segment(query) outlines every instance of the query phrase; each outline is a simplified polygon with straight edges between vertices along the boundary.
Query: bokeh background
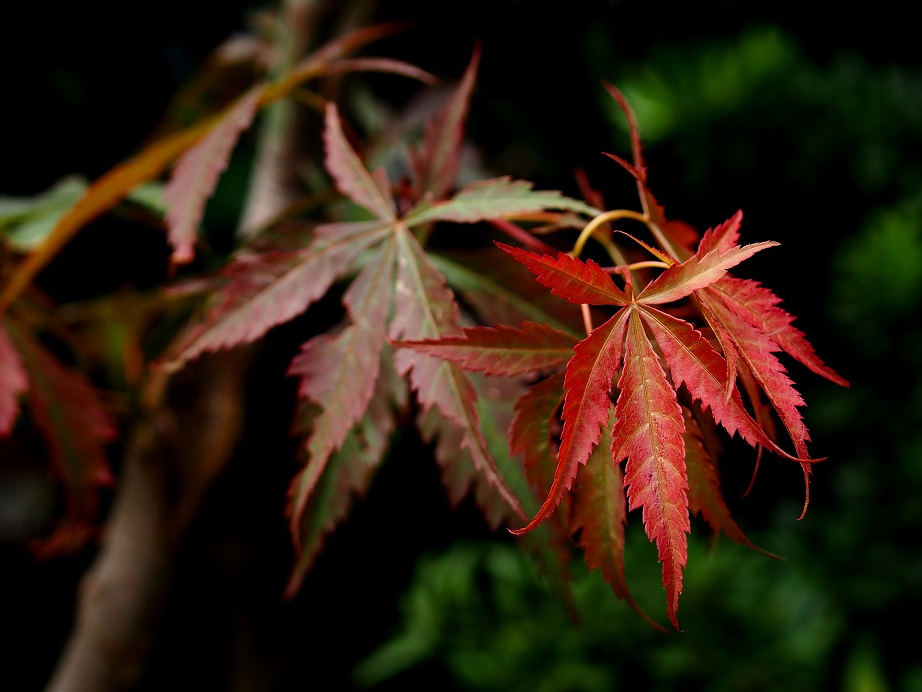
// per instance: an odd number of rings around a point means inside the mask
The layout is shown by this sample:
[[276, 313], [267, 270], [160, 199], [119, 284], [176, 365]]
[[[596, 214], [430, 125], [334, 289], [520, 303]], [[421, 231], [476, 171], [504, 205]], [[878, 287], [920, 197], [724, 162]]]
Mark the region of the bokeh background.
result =
[[[409, 430], [399, 436], [369, 495], [334, 536], [295, 601], [281, 599], [292, 555], [282, 513], [293, 450], [288, 431], [293, 390], [283, 371], [298, 342], [297, 323], [274, 330], [253, 379], [248, 433], [187, 535], [142, 690], [399, 690], [408, 689], [538, 691], [675, 690], [922, 691], [922, 657], [913, 634], [922, 612], [922, 59], [914, 24], [897, 3], [879, 2], [859, 10], [809, 8], [806, 3], [700, 3], [474, 0], [458, 3], [341, 2], [336, 12], [358, 12], [370, 21], [415, 18], [407, 32], [376, 44], [372, 52], [407, 60], [450, 80], [460, 75], [478, 38], [484, 53], [469, 120], [468, 136], [487, 167], [577, 196], [574, 170], [581, 167], [613, 206], [635, 204], [624, 175], [602, 152], [629, 153], [623, 118], [601, 85], [604, 79], [621, 87], [638, 114], [653, 189], [670, 214], [705, 230], [742, 208], [744, 242], [779, 241], [739, 271], [772, 287], [825, 361], [853, 384], [842, 389], [788, 362], [804, 399], [814, 455], [829, 458], [814, 469], [810, 511], [798, 522], [803, 489], [797, 468], [766, 458], [747, 497], [753, 452], [730, 445], [721, 467], [725, 496], [738, 522], [755, 543], [786, 558], [782, 563], [721, 538], [715, 542], [695, 523], [679, 616], [684, 632], [657, 633], [614, 597], [598, 575], [574, 562], [573, 592], [580, 616], [577, 624], [506, 535], [490, 533], [472, 506], [449, 507], [428, 451]], [[159, 3], [7, 3], [3, 11], [0, 196], [35, 195], [71, 173], [93, 179], [138, 149], [160, 122], [170, 97], [191, 79], [208, 54], [264, 3], [165, 0]], [[39, 563], [23, 545], [42, 525], [14, 520], [30, 489], [11, 461], [0, 461], [0, 598], [0, 690], [38, 690], [48, 677], [71, 625], [76, 585], [94, 550]], [[76, 240], [41, 280], [63, 302], [127, 286], [145, 290], [165, 280], [167, 249], [158, 233], [103, 219]], [[637, 600], [663, 622], [664, 600], [655, 553], [633, 513], [628, 526], [628, 581]], [[232, 226], [240, 192], [229, 182], [210, 206], [206, 223]], [[407, 97], [372, 80], [382, 100]]]

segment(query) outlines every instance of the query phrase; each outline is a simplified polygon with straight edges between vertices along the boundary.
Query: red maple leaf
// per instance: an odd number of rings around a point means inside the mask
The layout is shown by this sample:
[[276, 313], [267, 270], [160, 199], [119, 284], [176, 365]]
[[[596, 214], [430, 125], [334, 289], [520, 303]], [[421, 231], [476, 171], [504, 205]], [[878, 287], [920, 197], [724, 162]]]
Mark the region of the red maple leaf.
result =
[[[548, 518], [567, 495], [592, 492], [576, 480], [603, 436], [611, 435], [610, 462], [615, 468], [626, 459], [622, 485], [631, 509], [641, 509], [647, 536], [657, 544], [667, 596], [667, 614], [675, 626], [687, 550], [690, 508], [702, 513], [710, 524], [739, 542], [751, 545], [725, 509], [711, 464], [700, 441], [700, 431], [681, 403], [683, 391], [732, 435], [808, 466], [807, 435], [795, 408], [803, 403], [773, 356], [781, 347], [773, 339], [776, 334], [794, 334], [794, 355], [816, 356], [767, 292], [727, 274], [732, 267], [776, 243], [736, 244], [740, 214], [702, 237], [698, 250], [681, 262], [657, 262], [665, 269], [638, 292], [629, 278], [622, 289], [613, 281], [612, 274], [591, 260], [583, 261], [567, 254], [540, 254], [498, 243], [498, 247], [526, 267], [552, 293], [572, 303], [606, 306], [614, 311], [606, 321], [573, 346], [565, 366], [562, 387], [562, 427], [554, 474], [542, 506], [527, 525], [512, 533], [528, 533]], [[397, 344], [452, 361], [470, 370], [509, 376], [551, 370], [563, 359], [568, 340], [552, 341], [550, 328], [524, 322], [520, 327], [468, 327], [462, 335]], [[538, 466], [547, 455], [547, 422], [558, 401], [545, 383], [560, 387], [559, 377], [536, 383], [520, 400], [519, 413], [511, 431], [514, 452], [523, 452], [527, 468]], [[590, 566], [601, 566], [619, 597], [627, 594], [617, 566], [620, 548], [615, 525], [603, 532], [586, 518], [585, 501], [576, 499], [577, 515], [570, 529], [593, 528], [580, 533]], [[796, 454], [785, 453], [750, 413], [735, 383], [736, 368], [745, 366], [792, 433]], [[700, 319], [717, 333], [717, 349], [692, 321], [669, 313], [677, 303], [706, 305]], [[600, 563], [601, 535], [614, 562]], [[816, 358], [815, 369], [824, 374], [827, 370]]]

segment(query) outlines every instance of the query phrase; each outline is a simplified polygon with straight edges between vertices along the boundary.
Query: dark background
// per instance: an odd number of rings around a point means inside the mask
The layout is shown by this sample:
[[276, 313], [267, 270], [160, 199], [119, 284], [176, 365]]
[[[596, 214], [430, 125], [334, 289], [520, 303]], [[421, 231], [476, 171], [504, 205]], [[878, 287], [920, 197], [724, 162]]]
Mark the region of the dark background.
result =
[[[353, 667], [386, 641], [418, 626], [406, 589], [430, 598], [443, 619], [428, 635], [435, 644], [416, 666], [374, 689], [405, 689], [411, 681], [453, 689], [765, 689], [921, 690], [922, 668], [911, 638], [901, 634], [919, 618], [922, 459], [919, 307], [922, 300], [922, 194], [922, 68], [913, 22], [893, 3], [828, 14], [796, 4], [725, 2], [698, 4], [485, 0], [461, 3], [383, 2], [367, 10], [373, 19], [416, 18], [417, 25], [368, 52], [403, 58], [450, 80], [461, 73], [478, 38], [484, 51], [467, 134], [495, 169], [576, 195], [573, 170], [582, 166], [613, 204], [634, 204], [619, 169], [600, 152], [628, 155], [627, 137], [600, 83], [604, 78], [639, 96], [657, 94], [673, 119], [645, 139], [652, 187], [670, 214], [705, 230], [743, 208], [743, 241], [780, 241], [740, 271], [774, 289], [825, 360], [853, 384], [845, 391], [792, 363], [816, 455], [830, 458], [815, 470], [809, 515], [796, 523], [802, 491], [798, 471], [766, 461], [750, 497], [741, 498], [751, 472], [751, 455], [723, 463], [725, 495], [738, 521], [756, 543], [789, 559], [778, 564], [723, 539], [710, 554], [697, 524], [680, 612], [684, 634], [658, 635], [588, 576], [577, 573], [578, 594], [590, 604], [582, 628], [573, 628], [521, 567], [521, 584], [487, 558], [510, 541], [487, 530], [471, 507], [449, 508], [427, 449], [408, 431], [398, 438], [368, 497], [334, 536], [294, 602], [280, 599], [291, 557], [282, 511], [294, 448], [287, 435], [293, 390], [283, 371], [300, 340], [297, 322], [273, 331], [253, 378], [251, 400], [276, 404], [253, 406], [240, 452], [213, 489], [183, 548], [170, 600], [142, 689], [241, 689], [242, 669], [264, 675], [263, 689], [350, 689]], [[33, 195], [76, 171], [92, 180], [137, 150], [161, 120], [168, 100], [223, 38], [244, 27], [251, 2], [168, 2], [146, 7], [129, 3], [6, 4], [7, 40], [1, 44], [5, 97], [0, 105], [0, 195]], [[74, 589], [93, 552], [37, 564], [19, 542], [1, 545], [3, 689], [39, 690], [50, 673], [71, 623]], [[114, 221], [101, 221], [83, 233], [41, 279], [62, 302], [128, 285], [145, 288], [165, 279], [166, 245], [150, 229], [132, 234]], [[663, 612], [658, 569], [643, 536], [629, 535], [629, 581], [649, 613]], [[447, 601], [417, 567], [457, 558], [459, 549], [479, 555], [465, 587]], [[392, 82], [370, 80], [384, 100], [406, 98]], [[743, 46], [781, 46], [773, 61]], [[522, 606], [510, 593], [538, 599]]]

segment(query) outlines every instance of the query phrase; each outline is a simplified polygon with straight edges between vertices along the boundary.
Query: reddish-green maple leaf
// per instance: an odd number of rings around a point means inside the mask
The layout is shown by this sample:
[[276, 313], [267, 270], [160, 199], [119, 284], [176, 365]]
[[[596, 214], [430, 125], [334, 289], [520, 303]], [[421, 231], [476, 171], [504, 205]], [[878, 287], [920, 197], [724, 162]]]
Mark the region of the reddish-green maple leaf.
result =
[[187, 263], [192, 260], [198, 227], [203, 215], [206, 202], [213, 192], [241, 133], [250, 126], [257, 112], [260, 97], [264, 88], [262, 85], [251, 89], [243, 95], [228, 109], [222, 113], [220, 119], [201, 140], [183, 154], [175, 164], [170, 180], [163, 189], [163, 199], [167, 206], [166, 218], [169, 242], [173, 246], [172, 261], [178, 264]]
[[331, 285], [350, 269], [355, 259], [365, 250], [386, 237], [388, 229], [378, 221], [349, 224], [331, 224], [316, 228], [314, 240], [307, 249], [291, 252], [243, 253], [222, 272], [229, 281], [217, 290], [202, 321], [195, 324], [176, 346], [174, 355], [165, 359], [167, 366], [175, 368], [205, 352], [219, 350], [254, 341], [271, 328], [292, 319], [325, 294]]
[[9, 434], [13, 427], [19, 414], [19, 397], [27, 390], [29, 382], [19, 354], [1, 322], [0, 324], [0, 437]]
[[10, 333], [21, 358], [29, 383], [27, 401], [31, 416], [47, 442], [52, 468], [67, 490], [66, 522], [86, 525], [95, 520], [98, 487], [112, 485], [113, 478], [108, 462], [105, 446], [116, 438], [116, 427], [109, 413], [101, 402], [90, 382], [80, 373], [66, 367], [23, 329], [11, 328]]
[[519, 327], [502, 326], [465, 328], [462, 334], [434, 339], [394, 342], [395, 346], [412, 348], [416, 351], [457, 363], [467, 370], [482, 372], [487, 375], [518, 375], [543, 370], [561, 365], [569, 359], [576, 341], [571, 335], [546, 325], [524, 321]]
[[[412, 388], [424, 410], [434, 407], [460, 430], [460, 446], [471, 456], [474, 468], [499, 490], [502, 499], [520, 515], [521, 509], [518, 500], [504, 482], [488, 450], [481, 432], [474, 391], [466, 374], [454, 364], [408, 349], [399, 349], [395, 358], [398, 374], [409, 375]], [[460, 314], [452, 293], [445, 284], [444, 278], [430, 262], [414, 237], [401, 227], [397, 227], [398, 251], [396, 305], [395, 314], [390, 325], [390, 338], [395, 341], [430, 339], [454, 335], [460, 332]]]
[[322, 411], [314, 418], [311, 434], [306, 443], [308, 461], [293, 483], [290, 492], [289, 514], [295, 542], [301, 522], [301, 514], [331, 453], [342, 445], [351, 429], [362, 417], [371, 400], [378, 375], [381, 352], [386, 340], [385, 324], [391, 305], [395, 243], [392, 236], [361, 271], [344, 296], [351, 323], [335, 336], [322, 334], [306, 342], [289, 367], [289, 374], [300, 376], [299, 396], [321, 405]]
[[326, 109], [324, 135], [326, 168], [339, 191], [361, 206], [367, 209], [382, 220], [392, 221], [396, 219], [396, 207], [390, 190], [390, 186], [383, 168], [375, 176], [369, 173], [358, 155], [350, 145], [343, 131], [335, 103], [329, 102]]
[[688, 486], [685, 466], [684, 423], [676, 396], [644, 330], [639, 313], [631, 310], [625, 348], [624, 366], [618, 384], [620, 392], [615, 412], [616, 420], [612, 435], [612, 458], [616, 463], [626, 458], [625, 481], [631, 509], [642, 508], [643, 523], [650, 539], [656, 543], [663, 572], [663, 582], [667, 595], [667, 614], [675, 627], [679, 629], [676, 614], [682, 587], [682, 572], [687, 560], [687, 533], [690, 529], [688, 507]]
[[421, 144], [410, 152], [409, 162], [415, 190], [418, 197], [429, 195], [436, 200], [444, 198], [454, 187], [459, 170], [461, 149], [464, 137], [464, 127], [480, 61], [481, 51], [479, 44], [474, 49], [471, 59], [459, 84], [442, 110], [433, 118], [428, 121]]
[[583, 202], [567, 197], [556, 191], [534, 190], [531, 182], [513, 179], [505, 176], [471, 183], [447, 200], [431, 205], [425, 201], [409, 212], [406, 217], [407, 224], [415, 225], [436, 221], [449, 221], [457, 223], [474, 223], [498, 218], [519, 216], [546, 209], [557, 209], [577, 211], [592, 216], [600, 211]]
[[[373, 395], [377, 358], [384, 345], [383, 333], [399, 341], [440, 338], [460, 334], [460, 314], [454, 295], [413, 234], [410, 228], [435, 221], [474, 221], [553, 208], [586, 209], [587, 205], [553, 192], [532, 191], [530, 183], [500, 179], [470, 186], [443, 207], [433, 208], [430, 200], [401, 219], [384, 169], [370, 173], [344, 133], [336, 105], [326, 107], [324, 132], [325, 164], [337, 190], [375, 217], [372, 221], [328, 223], [315, 229], [313, 241], [305, 250], [244, 252], [223, 272], [227, 282], [215, 291], [204, 319], [181, 340], [170, 363], [175, 367], [203, 352], [249, 342], [305, 310], [357, 264], [359, 276], [346, 292], [344, 302], [351, 321], [337, 333], [320, 335], [306, 343], [289, 372], [301, 376], [300, 396], [312, 402], [311, 428], [305, 446], [307, 461], [291, 485], [289, 513], [296, 541], [302, 514], [325, 476], [331, 459], [342, 459], [338, 449], [346, 444], [368, 409], [379, 404]], [[459, 478], [450, 483], [453, 489], [476, 487], [488, 517], [508, 517], [511, 511], [522, 516], [518, 500], [505, 484], [480, 429], [477, 396], [466, 373], [452, 363], [402, 349], [395, 356], [395, 367], [408, 379], [422, 410], [420, 421], [444, 465]], [[454, 143], [441, 152], [447, 157], [430, 170], [432, 185], [445, 187]], [[455, 137], [469, 94], [458, 93], [445, 137]], [[489, 492], [473, 482], [478, 477], [486, 478]], [[357, 371], [366, 378], [359, 386], [351, 384]], [[467, 80], [460, 90], [470, 90]], [[551, 328], [535, 327], [550, 334]]]
[[[340, 447], [323, 461], [323, 469], [316, 471], [318, 479], [300, 515], [298, 529], [292, 532], [297, 556], [285, 593], [286, 598], [293, 598], [321, 550], [327, 537], [348, 515], [357, 499], [365, 495], [373, 477], [373, 473], [383, 460], [389, 447], [390, 437], [397, 424], [396, 411], [406, 406], [407, 393], [403, 381], [397, 378], [390, 364], [390, 352], [386, 347], [382, 354], [381, 370], [375, 386], [375, 391], [361, 418], [348, 433]], [[296, 418], [297, 429], [304, 435], [317, 428], [313, 420], [317, 408], [304, 401]], [[301, 474], [315, 474], [313, 467], [321, 463], [319, 457], [306, 459], [304, 470], [292, 482], [289, 492], [289, 515], [295, 516], [290, 504], [298, 501]]]

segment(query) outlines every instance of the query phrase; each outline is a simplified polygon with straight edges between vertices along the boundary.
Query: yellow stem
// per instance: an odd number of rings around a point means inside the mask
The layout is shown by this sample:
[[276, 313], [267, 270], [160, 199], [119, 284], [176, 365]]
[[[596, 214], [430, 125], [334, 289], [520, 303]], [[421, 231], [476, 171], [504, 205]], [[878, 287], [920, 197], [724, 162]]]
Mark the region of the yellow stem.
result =
[[650, 224], [649, 218], [635, 211], [623, 209], [618, 209], [605, 212], [592, 219], [584, 228], [581, 232], [573, 248], [569, 254], [573, 257], [578, 257], [581, 253], [586, 243], [597, 228], [606, 223], [627, 217], [648, 225]]
[[671, 266], [664, 262], [651, 260], [634, 263], [629, 265], [625, 265], [621, 268], [632, 271], [636, 269], [647, 268], [660, 268], [667, 269]]
[[587, 336], [592, 332], [593, 328], [590, 311], [590, 305], [582, 303], [584, 304], [580, 304], [584, 325], [587, 335]]

